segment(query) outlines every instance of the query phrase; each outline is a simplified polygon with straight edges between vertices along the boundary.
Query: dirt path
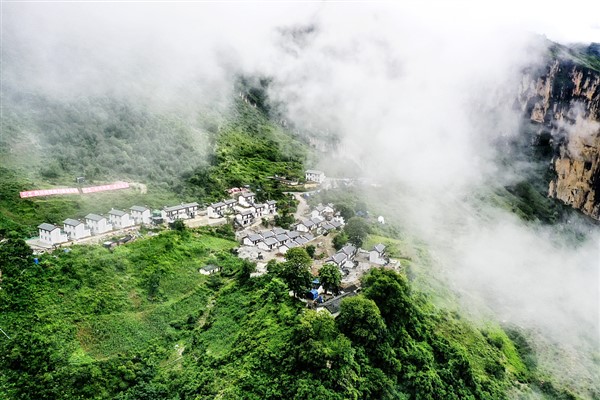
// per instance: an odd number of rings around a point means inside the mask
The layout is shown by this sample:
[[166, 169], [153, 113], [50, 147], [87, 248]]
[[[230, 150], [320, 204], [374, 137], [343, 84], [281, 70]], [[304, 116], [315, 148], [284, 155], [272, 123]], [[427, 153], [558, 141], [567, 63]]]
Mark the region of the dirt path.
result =
[[294, 218], [297, 220], [300, 220], [305, 219], [310, 210], [310, 206], [307, 203], [306, 198], [302, 197], [301, 193], [295, 192], [286, 192], [286, 194], [292, 194], [299, 203], [298, 204], [297, 210], [294, 214]]

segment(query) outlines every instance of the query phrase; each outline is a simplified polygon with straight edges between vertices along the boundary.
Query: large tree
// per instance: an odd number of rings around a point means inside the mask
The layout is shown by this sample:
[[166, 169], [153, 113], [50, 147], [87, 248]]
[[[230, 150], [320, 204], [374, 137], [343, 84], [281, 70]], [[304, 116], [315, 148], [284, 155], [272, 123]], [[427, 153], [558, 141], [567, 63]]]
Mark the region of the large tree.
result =
[[311, 258], [304, 248], [294, 248], [287, 251], [286, 256], [286, 261], [282, 264], [281, 276], [296, 297], [299, 293], [306, 293], [310, 288], [311, 282], [313, 278], [310, 269], [312, 262]]
[[357, 247], [360, 247], [363, 243], [364, 240], [370, 232], [370, 227], [368, 223], [365, 219], [358, 217], [353, 217], [348, 220], [344, 228], [345, 233], [346, 233], [350, 242]]
[[336, 320], [336, 322], [341, 332], [351, 339], [355, 343], [370, 348], [375, 347], [378, 342], [383, 340], [386, 330], [386, 326], [379, 309], [374, 301], [366, 298], [359, 294], [358, 296], [347, 298], [342, 301], [341, 306], [340, 313]]
[[331, 290], [337, 294], [342, 278], [341, 273], [336, 265], [330, 263], [323, 265], [319, 271], [319, 275], [320, 281], [326, 293]]

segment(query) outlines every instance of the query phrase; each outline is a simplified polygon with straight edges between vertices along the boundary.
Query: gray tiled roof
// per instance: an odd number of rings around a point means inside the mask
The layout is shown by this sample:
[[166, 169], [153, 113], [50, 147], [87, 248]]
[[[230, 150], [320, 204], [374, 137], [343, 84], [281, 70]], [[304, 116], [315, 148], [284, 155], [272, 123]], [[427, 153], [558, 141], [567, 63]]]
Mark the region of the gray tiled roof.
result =
[[220, 208], [226, 206], [226, 204], [222, 202], [216, 202], [218, 203], [214, 203], [210, 204], [210, 207], [215, 208]]
[[275, 237], [278, 242], [283, 242], [289, 240], [289, 237], [285, 234], [278, 234], [280, 235], [276, 235]]
[[120, 210], [112, 209], [111, 210], [108, 214], [119, 216], [121, 216], [121, 217], [127, 214], [126, 212]]
[[316, 237], [310, 233], [304, 233], [306, 234], [302, 235], [304, 239], [305, 238], [308, 241], [310, 241], [314, 239]]
[[258, 234], [249, 234], [247, 237], [250, 241], [255, 242], [260, 241], [262, 238], [262, 236]]
[[99, 221], [106, 218], [96, 214], [91, 213], [87, 215], [86, 214], [85, 219], [87, 219], [95, 221]]
[[131, 209], [130, 210], [138, 212], [145, 212], [146, 210], [150, 210], [146, 207], [140, 206], [133, 206], [129, 208]]
[[324, 174], [324, 172], [319, 170], [314, 170], [310, 169], [305, 171], [307, 172], [305, 173], [314, 174]]
[[174, 206], [164, 207], [164, 211], [170, 212], [171, 211], [176, 211], [180, 210], [199, 206], [199, 204], [195, 202], [191, 203], [187, 203], [179, 205]]
[[374, 245], [374, 250], [378, 252], [378, 253], [382, 253], [385, 250], [386, 246], [381, 243], [380, 243], [375, 246]]
[[271, 205], [275, 205], [277, 202], [273, 200], [268, 200], [267, 199], [266, 204], [270, 206]]
[[276, 227], [272, 229], [272, 231], [275, 235], [279, 235], [288, 232], [284, 229], [279, 227]]
[[350, 255], [354, 254], [356, 251], [356, 247], [355, 247], [351, 245], [346, 245], [339, 251], [342, 252], [349, 256]]
[[271, 246], [279, 242], [277, 240], [275, 237], [269, 237], [265, 239], [264, 242], [267, 246]]
[[60, 229], [60, 228], [52, 224], [47, 223], [43, 223], [39, 225], [38, 224], [38, 228], [42, 230], [48, 231], [52, 231], [56, 229]]
[[69, 218], [65, 220], [62, 222], [66, 225], [73, 226], [77, 226], [81, 224], [83, 224], [83, 222], [73, 219]]
[[263, 238], [268, 238], [276, 235], [271, 231], [262, 231], [261, 234]]

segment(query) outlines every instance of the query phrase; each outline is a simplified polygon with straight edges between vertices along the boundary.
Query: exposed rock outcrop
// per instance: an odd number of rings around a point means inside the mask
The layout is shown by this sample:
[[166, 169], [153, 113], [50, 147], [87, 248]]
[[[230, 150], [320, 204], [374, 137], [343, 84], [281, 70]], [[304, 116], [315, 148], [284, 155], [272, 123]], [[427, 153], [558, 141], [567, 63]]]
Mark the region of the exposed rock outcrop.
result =
[[555, 148], [555, 154], [552, 163], [556, 176], [550, 181], [548, 195], [576, 208], [593, 218], [600, 219], [600, 72], [584, 65], [576, 59], [559, 57], [552, 59], [542, 70], [530, 70], [524, 74], [519, 90], [518, 103], [526, 117], [538, 126], [538, 134], [551, 134], [553, 144]]

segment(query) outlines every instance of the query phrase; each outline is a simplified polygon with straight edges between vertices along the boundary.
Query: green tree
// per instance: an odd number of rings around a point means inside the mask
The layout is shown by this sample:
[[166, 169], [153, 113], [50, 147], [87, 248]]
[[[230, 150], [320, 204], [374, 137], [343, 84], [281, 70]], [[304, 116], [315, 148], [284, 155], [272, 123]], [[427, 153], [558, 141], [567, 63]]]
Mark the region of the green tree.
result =
[[349, 205], [342, 203], [340, 203], [335, 205], [335, 210], [340, 213], [340, 214], [344, 219], [344, 221], [348, 221], [351, 218], [355, 216], [355, 213], [353, 209]]
[[336, 265], [330, 263], [323, 265], [319, 271], [319, 275], [320, 281], [324, 288], [326, 293], [330, 290], [337, 294], [342, 278], [341, 273]]
[[311, 258], [314, 258], [316, 250], [316, 247], [313, 245], [309, 245], [305, 247], [308, 254]]
[[286, 254], [286, 260], [282, 266], [281, 276], [296, 297], [299, 293], [304, 293], [308, 291], [310, 287], [312, 279], [312, 275], [310, 271], [312, 260], [304, 248], [292, 248]]
[[362, 218], [358, 217], [353, 217], [347, 221], [344, 230], [346, 233], [350, 242], [357, 247], [360, 247], [363, 243], [364, 240], [370, 232], [370, 227], [366, 220]]
[[374, 348], [378, 342], [385, 338], [386, 326], [379, 310], [375, 302], [360, 295], [352, 297], [342, 300], [340, 313], [336, 320], [336, 322], [341, 332], [350, 338], [355, 343], [368, 348]]
[[348, 241], [348, 235], [344, 232], [342, 231], [335, 236], [332, 241], [333, 245], [336, 250], [340, 250]]

